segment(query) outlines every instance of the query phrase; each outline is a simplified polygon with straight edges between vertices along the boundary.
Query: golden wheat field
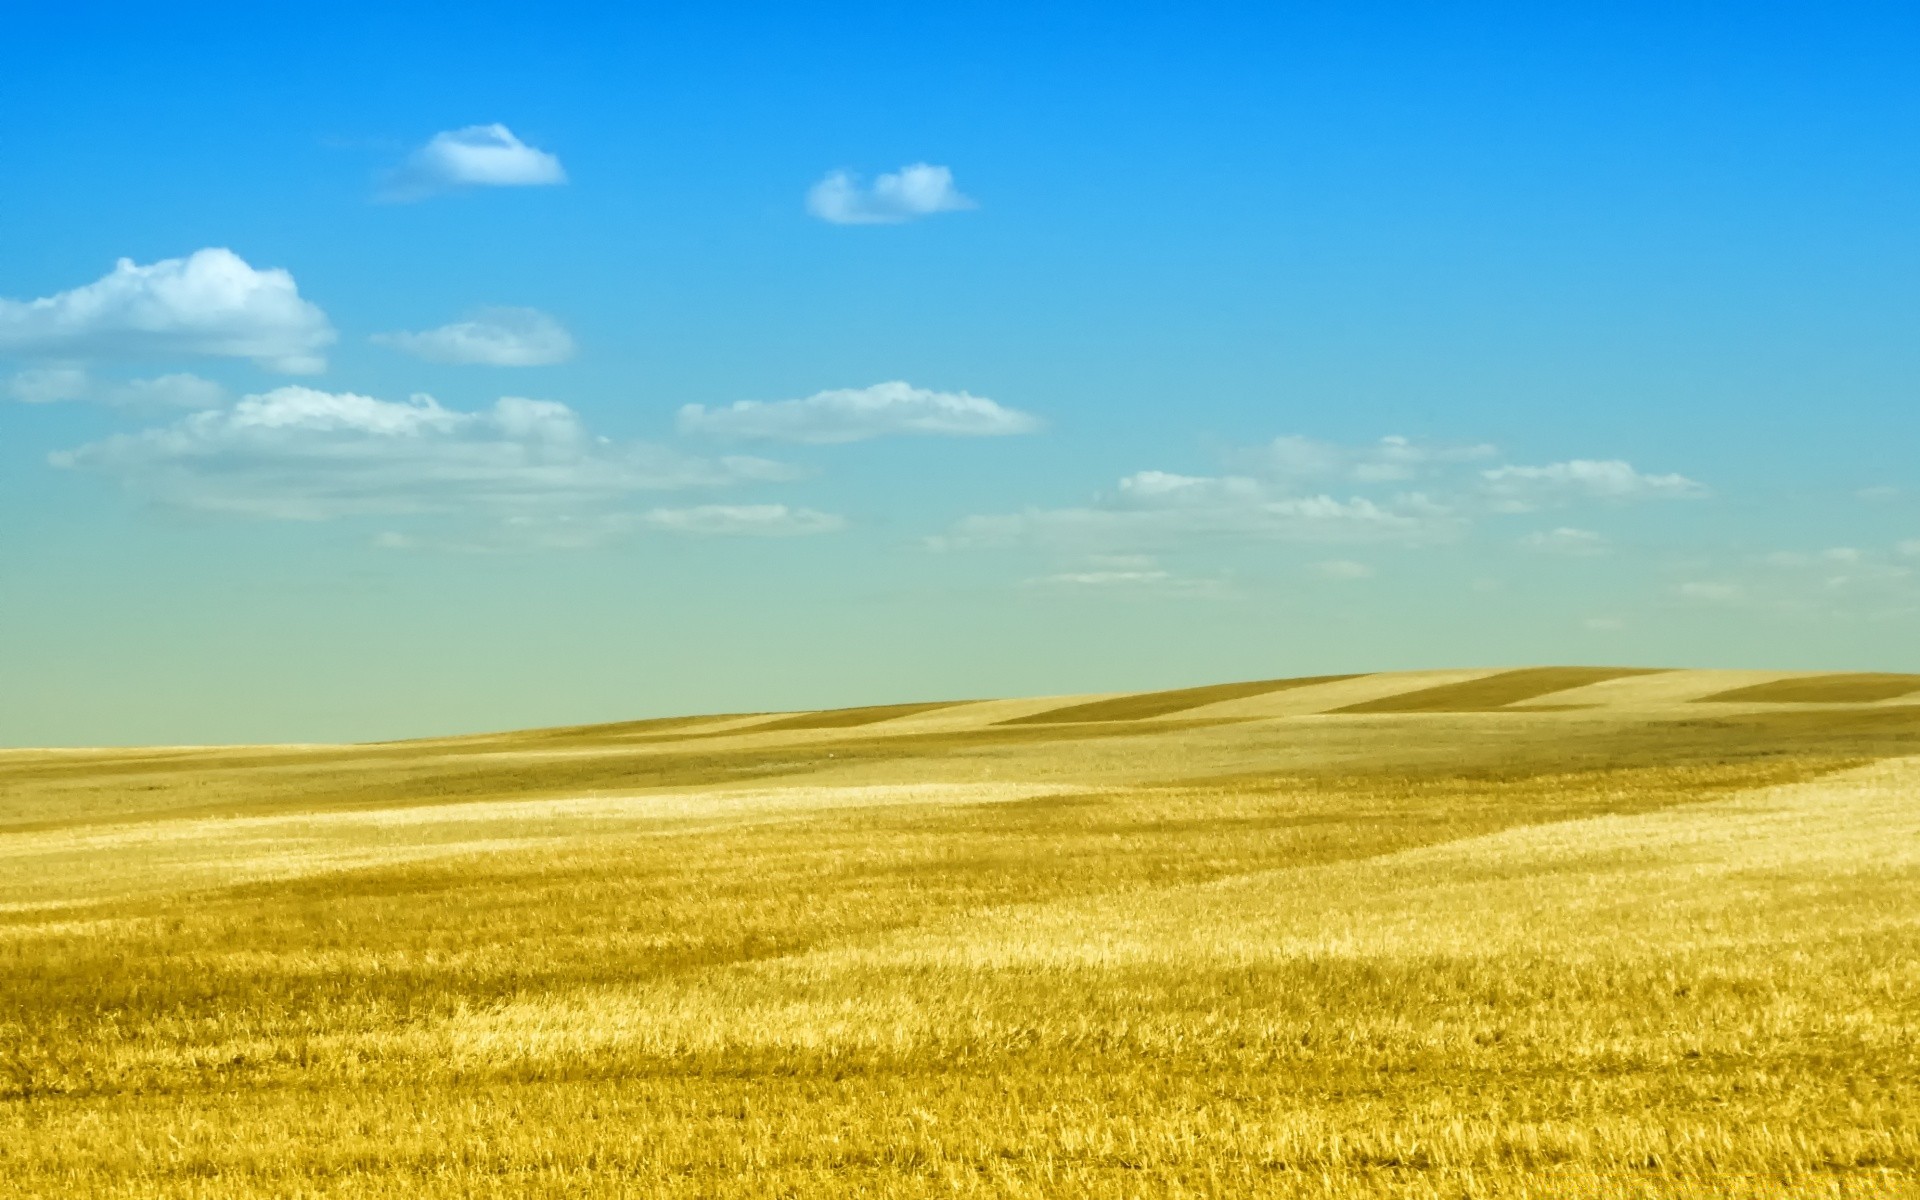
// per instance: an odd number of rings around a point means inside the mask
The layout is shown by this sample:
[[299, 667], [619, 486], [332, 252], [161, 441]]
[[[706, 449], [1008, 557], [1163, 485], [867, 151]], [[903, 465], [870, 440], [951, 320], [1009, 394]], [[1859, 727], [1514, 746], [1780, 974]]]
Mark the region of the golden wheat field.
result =
[[1920, 1195], [1920, 676], [1549, 668], [1322, 677], [1152, 693], [679, 719], [384, 745], [0, 752], [0, 1187], [7, 1195], [128, 1197], [847, 1196], [1863, 1197]]

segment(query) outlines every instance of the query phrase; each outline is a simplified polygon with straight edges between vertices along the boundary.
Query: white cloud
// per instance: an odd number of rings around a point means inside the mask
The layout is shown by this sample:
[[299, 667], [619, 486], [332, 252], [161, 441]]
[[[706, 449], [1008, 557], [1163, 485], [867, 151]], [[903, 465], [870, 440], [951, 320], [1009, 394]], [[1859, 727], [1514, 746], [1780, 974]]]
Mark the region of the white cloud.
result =
[[1480, 461], [1494, 456], [1498, 450], [1489, 444], [1439, 445], [1420, 443], [1401, 436], [1387, 436], [1370, 445], [1347, 446], [1294, 435], [1279, 437], [1251, 452], [1236, 456], [1249, 470], [1274, 478], [1298, 480], [1345, 479], [1361, 483], [1401, 482], [1428, 475], [1448, 465]]
[[1884, 503], [1899, 499], [1903, 494], [1903, 490], [1899, 487], [1891, 485], [1876, 485], [1858, 489], [1855, 493], [1856, 498], [1867, 503]]
[[1614, 617], [1593, 617], [1585, 619], [1582, 623], [1582, 627], [1589, 631], [1600, 632], [1616, 632], [1624, 629], [1626, 624], [1622, 619]]
[[1597, 532], [1569, 527], [1561, 527], [1546, 531], [1538, 531], [1520, 538], [1520, 546], [1538, 552], [1574, 556], [1595, 556], [1607, 553], [1611, 547], [1606, 538]]
[[516, 513], [480, 530], [449, 537], [388, 530], [371, 539], [376, 548], [400, 551], [429, 551], [462, 554], [494, 554], [593, 549], [647, 534], [705, 537], [791, 537], [833, 533], [845, 529], [846, 521], [837, 515], [779, 504], [708, 505], [679, 508], [656, 508], [640, 512]]
[[532, 308], [497, 307], [478, 310], [467, 320], [426, 331], [374, 334], [371, 341], [438, 363], [502, 366], [532, 366], [558, 364], [572, 358], [576, 348], [572, 336], [554, 317]]
[[1340, 499], [1327, 495], [1283, 495], [1257, 480], [1244, 477], [1196, 477], [1149, 470], [1120, 480], [1117, 490], [1093, 505], [964, 518], [948, 534], [928, 540], [935, 550], [1027, 543], [1059, 544], [1180, 542], [1199, 535], [1323, 544], [1435, 541], [1456, 530], [1459, 519], [1423, 495], [1413, 494], [1382, 501], [1361, 497]]
[[1232, 589], [1224, 578], [1183, 576], [1161, 566], [1154, 557], [1143, 555], [1090, 555], [1073, 568], [1024, 580], [1021, 586], [1028, 589], [1059, 592], [1169, 595], [1216, 598], [1231, 595]]
[[437, 133], [389, 176], [383, 198], [398, 201], [418, 200], [449, 191], [472, 187], [550, 186], [568, 182], [558, 157], [525, 144], [503, 124], [493, 123]]
[[1920, 557], [1920, 538], [1901, 541], [1896, 548], [1897, 553], [1906, 556]]
[[1738, 584], [1719, 582], [1688, 582], [1680, 585], [1678, 591], [1682, 597], [1693, 600], [1712, 603], [1735, 603], [1745, 599], [1746, 589]]
[[9, 378], [7, 385], [7, 395], [19, 402], [32, 404], [46, 404], [74, 401], [86, 398], [91, 388], [91, 381], [86, 371], [76, 367], [48, 367], [22, 371]]
[[1310, 564], [1310, 569], [1317, 575], [1325, 579], [1343, 581], [1355, 581], [1373, 577], [1376, 571], [1369, 565], [1355, 561], [1342, 559], [1322, 561]]
[[803, 399], [772, 402], [742, 401], [718, 409], [690, 403], [679, 411], [678, 426], [683, 433], [820, 444], [843, 443], [890, 435], [993, 436], [1029, 433], [1041, 427], [1037, 418], [965, 392], [937, 392], [894, 380], [865, 388], [824, 391]]
[[187, 372], [113, 382], [97, 382], [82, 367], [37, 368], [17, 373], [6, 384], [6, 392], [14, 399], [28, 403], [45, 403], [87, 401], [135, 411], [176, 410], [198, 410], [224, 405], [228, 396], [222, 385]]
[[[933, 549], [1019, 543], [1141, 545], [1204, 536], [1332, 544], [1424, 544], [1448, 539], [1490, 511], [1525, 512], [1552, 503], [1703, 496], [1707, 489], [1679, 475], [1645, 475], [1623, 462], [1576, 460], [1544, 466], [1475, 466], [1498, 452], [1484, 443], [1432, 444], [1395, 436], [1353, 447], [1289, 435], [1249, 450], [1228, 450], [1221, 456], [1234, 469], [1213, 475], [1144, 470], [1119, 480], [1115, 488], [1087, 505], [968, 517], [928, 543]], [[1590, 531], [1564, 527], [1522, 539], [1529, 548], [1570, 553], [1602, 553], [1606, 541]]]
[[834, 224], [899, 224], [937, 213], [976, 209], [976, 202], [957, 191], [949, 167], [918, 163], [903, 167], [899, 172], [879, 175], [870, 188], [863, 188], [858, 178], [845, 171], [832, 171], [811, 188], [807, 197], [807, 210], [814, 216]]
[[1579, 500], [1627, 501], [1653, 499], [1692, 499], [1704, 497], [1708, 491], [1704, 485], [1678, 474], [1653, 475], [1641, 473], [1626, 462], [1618, 460], [1573, 460], [1541, 466], [1503, 466], [1481, 472], [1484, 490], [1495, 499], [1497, 505], [1508, 511], [1530, 511], [1541, 506]]
[[229, 409], [194, 413], [170, 425], [112, 437], [51, 457], [55, 466], [98, 472], [165, 503], [203, 510], [285, 519], [317, 520], [350, 515], [467, 512], [507, 515], [603, 505], [632, 493], [792, 478], [792, 470], [759, 458], [699, 459], [658, 447], [591, 436], [571, 409], [554, 402], [505, 397], [488, 410], [467, 412], [444, 407], [426, 395], [399, 404], [356, 394], [287, 387], [247, 397]]
[[228, 401], [226, 389], [216, 382], [188, 373], [175, 373], [146, 379], [137, 379], [107, 386], [102, 393], [105, 402], [115, 407], [137, 410], [201, 410], [220, 407]]
[[293, 277], [283, 269], [256, 270], [230, 250], [213, 248], [143, 266], [122, 258], [108, 276], [75, 289], [28, 302], [0, 299], [0, 352], [67, 358], [197, 355], [251, 359], [268, 369], [289, 373], [312, 373], [325, 369], [323, 350], [337, 338], [322, 310], [300, 297]]
[[656, 508], [639, 515], [636, 523], [647, 529], [680, 534], [750, 536], [801, 536], [835, 532], [845, 528], [844, 518], [806, 508], [790, 508], [782, 503], [757, 505], [707, 505], [682, 508]]

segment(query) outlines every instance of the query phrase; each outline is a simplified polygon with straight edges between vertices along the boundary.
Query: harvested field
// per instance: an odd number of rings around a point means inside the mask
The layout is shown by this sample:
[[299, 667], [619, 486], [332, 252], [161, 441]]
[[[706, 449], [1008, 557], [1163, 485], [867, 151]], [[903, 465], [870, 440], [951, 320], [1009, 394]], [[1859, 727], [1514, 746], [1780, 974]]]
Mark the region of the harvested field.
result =
[[[1004, 705], [888, 706], [863, 723], [727, 717], [374, 746], [10, 752], [0, 766], [0, 1182], [24, 1196], [1133, 1196], [1138, 1195], [1899, 1197], [1920, 1182], [1920, 704], [1714, 709], [1683, 699], [1643, 708], [1435, 709], [1430, 676], [1408, 676], [1408, 710], [1207, 720], [1201, 704], [1157, 713], [1178, 719], [999, 725]], [[1490, 673], [1462, 704], [1550, 691], [1594, 675]]]

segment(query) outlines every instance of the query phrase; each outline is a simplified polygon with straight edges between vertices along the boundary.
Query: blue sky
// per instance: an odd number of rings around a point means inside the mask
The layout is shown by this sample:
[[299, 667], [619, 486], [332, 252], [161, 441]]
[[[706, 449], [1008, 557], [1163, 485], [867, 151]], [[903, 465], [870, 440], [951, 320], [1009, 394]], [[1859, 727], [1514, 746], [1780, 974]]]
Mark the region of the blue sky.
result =
[[1172, 685], [1300, 672], [1553, 662], [1920, 670], [1920, 85], [1920, 16], [1904, 6], [1347, 5], [832, 8], [668, 6], [115, 5], [12, 2], [0, 48], [0, 743], [6, 744], [364, 738], [674, 713]]

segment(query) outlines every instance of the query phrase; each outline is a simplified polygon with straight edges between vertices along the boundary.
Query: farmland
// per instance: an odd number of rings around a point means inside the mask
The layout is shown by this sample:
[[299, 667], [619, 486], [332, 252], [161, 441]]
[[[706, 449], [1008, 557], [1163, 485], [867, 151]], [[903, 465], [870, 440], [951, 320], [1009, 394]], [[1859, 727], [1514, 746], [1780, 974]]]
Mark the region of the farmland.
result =
[[1920, 1180], [1920, 676], [1538, 668], [1314, 677], [1124, 695], [904, 704], [826, 712], [692, 717], [377, 745], [0, 751], [0, 1180], [12, 1194], [132, 1197], [777, 1196], [1910, 1196]]

